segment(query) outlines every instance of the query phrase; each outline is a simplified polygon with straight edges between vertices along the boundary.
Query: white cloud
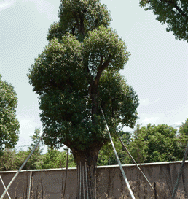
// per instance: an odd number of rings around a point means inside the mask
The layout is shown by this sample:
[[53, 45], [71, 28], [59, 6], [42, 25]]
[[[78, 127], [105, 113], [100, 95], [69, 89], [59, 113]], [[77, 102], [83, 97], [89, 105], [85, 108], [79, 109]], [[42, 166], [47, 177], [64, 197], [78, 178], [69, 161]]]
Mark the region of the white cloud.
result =
[[143, 99], [139, 99], [140, 106], [147, 106], [151, 104], [153, 104], [159, 101], [161, 99], [159, 98], [152, 102], [148, 99], [150, 98], [145, 98]]
[[141, 105], [145, 106], [149, 105], [149, 99], [147, 98], [143, 99], [141, 99], [139, 100], [140, 104]]
[[26, 130], [33, 129], [34, 128], [33, 123], [33, 121], [28, 119], [22, 119], [20, 122], [20, 126], [23, 131], [23, 129]]
[[27, 143], [31, 141], [30, 135], [31, 136], [33, 135], [36, 128], [40, 128], [40, 129], [42, 128], [42, 124], [40, 124], [34, 121], [34, 118], [29, 118], [25, 117], [27, 118], [19, 117], [19, 116], [17, 117], [20, 124], [20, 128], [19, 141], [18, 141], [22, 146], [24, 142], [26, 145]]
[[149, 113], [142, 113], [138, 115], [138, 117], [141, 118], [137, 120], [137, 124], [140, 124], [142, 126], [147, 126], [148, 123], [149, 125], [149, 123], [153, 125], [164, 124], [166, 124], [165, 118], [165, 114], [163, 113], [147, 114]]
[[143, 125], [146, 125], [150, 123], [153, 124], [158, 123], [156, 122], [160, 120], [160, 118], [158, 117], [147, 117], [142, 120]]
[[179, 126], [186, 121], [179, 121], [175, 123], [174, 124], [174, 125]]
[[34, 3], [36, 7], [39, 12], [39, 13], [43, 14], [42, 13], [46, 14], [48, 19], [51, 19], [56, 18], [58, 17], [53, 15], [53, 11], [55, 8], [55, 6], [49, 2], [45, 0], [22, 0], [22, 2], [29, 2], [27, 1], [32, 2]]
[[16, 1], [17, 0], [5, 0], [1, 2], [0, 3], [0, 11], [8, 8], [12, 6]]

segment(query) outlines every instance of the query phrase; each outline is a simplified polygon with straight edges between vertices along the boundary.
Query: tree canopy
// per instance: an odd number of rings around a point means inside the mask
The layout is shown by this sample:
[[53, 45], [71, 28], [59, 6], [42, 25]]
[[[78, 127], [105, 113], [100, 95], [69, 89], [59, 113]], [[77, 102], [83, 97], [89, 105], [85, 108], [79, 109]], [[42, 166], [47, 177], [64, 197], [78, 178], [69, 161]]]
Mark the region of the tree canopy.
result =
[[18, 140], [18, 131], [20, 126], [18, 121], [16, 118], [17, 99], [16, 94], [12, 85], [7, 83], [6, 81], [2, 81], [1, 78], [1, 74], [0, 77], [0, 139], [0, 155], [2, 155], [4, 149], [7, 148], [11, 148], [15, 146]]
[[109, 126], [114, 129], [114, 136], [117, 135], [119, 123], [133, 127], [137, 118], [136, 109], [138, 105], [138, 99], [136, 94], [131, 87], [126, 85], [124, 78], [120, 75], [118, 71], [123, 68], [128, 59], [130, 53], [126, 51], [125, 43], [120, 39], [115, 31], [108, 27], [110, 19], [109, 13], [99, 0], [83, 1], [73, 0], [75, 1], [62, 1], [59, 14], [60, 21], [54, 24], [50, 27], [48, 37], [49, 43], [33, 64], [28, 75], [30, 84], [33, 85], [33, 89], [39, 95], [40, 101], [40, 109], [42, 110], [41, 119], [43, 123], [45, 133], [44, 140], [46, 144], [50, 144], [59, 147], [64, 144], [71, 148], [84, 151], [94, 143], [98, 143], [102, 146], [106, 142], [110, 140], [105, 132], [105, 124], [102, 117], [101, 108], [103, 109], [108, 122]]
[[154, 14], [157, 15], [157, 18], [155, 18], [163, 24], [167, 23], [168, 26], [166, 30], [168, 32], [172, 31], [175, 36], [175, 38], [180, 40], [182, 39], [187, 41], [188, 43], [188, 1], [186, 0], [141, 0], [140, 2], [140, 6], [142, 7], [146, 7], [145, 10], [153, 10]]

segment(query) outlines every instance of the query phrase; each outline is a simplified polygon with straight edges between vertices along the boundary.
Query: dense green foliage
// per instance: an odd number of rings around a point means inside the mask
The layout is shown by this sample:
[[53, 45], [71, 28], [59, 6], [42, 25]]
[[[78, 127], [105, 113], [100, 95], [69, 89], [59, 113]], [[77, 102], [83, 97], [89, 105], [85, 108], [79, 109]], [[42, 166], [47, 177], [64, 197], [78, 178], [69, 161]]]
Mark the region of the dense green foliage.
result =
[[[66, 166], [66, 151], [61, 152], [56, 149], [48, 149], [48, 152], [45, 154], [36, 154], [32, 155], [30, 159], [28, 161], [23, 168], [23, 170], [33, 170], [46, 169], [65, 168]], [[17, 154], [15, 150], [9, 149], [5, 149], [3, 154], [0, 158], [0, 170], [3, 171], [14, 170], [18, 170], [26, 159], [30, 153], [30, 150], [24, 151], [19, 151]], [[74, 162], [74, 158], [72, 154], [71, 153], [68, 157], [68, 167], [75, 167], [76, 165]]]
[[[61, 152], [56, 149], [55, 149], [48, 147], [47, 153], [46, 154], [42, 154], [42, 150], [40, 144], [36, 149], [23, 168], [23, 170], [30, 170], [47, 169], [58, 168], [62, 168], [66, 166], [66, 151]], [[16, 153], [16, 149], [12, 149], [6, 148], [4, 152], [4, 155], [0, 157], [0, 170], [6, 171], [9, 170], [18, 170], [31, 152], [33, 148], [37, 143], [39, 139], [40, 130], [36, 129], [33, 136], [31, 136], [32, 141], [31, 146], [27, 148], [29, 149], [26, 151], [20, 151]], [[71, 153], [68, 157], [68, 167], [72, 167], [76, 166], [74, 162], [74, 158], [72, 154]]]
[[[120, 137], [127, 148], [137, 163], [163, 162], [180, 161], [183, 159], [183, 155], [185, 151], [186, 145], [188, 140], [187, 137], [177, 135], [177, 130], [170, 126], [164, 124], [155, 126], [155, 125], [148, 124], [146, 127], [140, 127], [140, 125], [137, 125], [137, 129], [133, 132], [133, 136], [134, 137], [130, 138], [130, 133], [123, 134]], [[104, 145], [101, 149], [99, 153], [98, 165], [105, 165], [118, 164], [111, 145], [109, 146]], [[134, 163], [130, 157], [124, 149], [118, 139], [116, 141], [113, 139], [116, 149], [122, 164], [130, 164]], [[185, 134], [184, 132], [188, 132], [187, 129], [187, 121], [180, 127], [179, 131], [180, 135]]]
[[15, 150], [11, 149], [9, 149], [5, 148], [2, 156], [0, 156], [0, 171], [15, 170], [17, 169], [16, 164], [17, 160], [16, 159], [16, 154]]
[[133, 137], [134, 141], [130, 144], [130, 149], [131, 153], [137, 162], [162, 162], [166, 161], [168, 162], [178, 160], [182, 158], [183, 158], [183, 152], [181, 148], [180, 148], [176, 138], [176, 130], [169, 126], [164, 124], [155, 126], [155, 125], [148, 124], [147, 127], [143, 127], [139, 128], [139, 124], [136, 130], [133, 135]]
[[130, 54], [126, 49], [125, 43], [120, 39], [115, 31], [108, 27], [111, 19], [108, 11], [105, 6], [101, 4], [99, 0], [61, 0], [59, 15], [60, 21], [50, 26], [48, 37], [49, 43], [44, 50], [35, 61], [28, 73], [29, 82], [33, 87], [34, 91], [39, 94], [41, 114], [44, 130], [44, 143], [58, 148], [64, 145], [75, 151], [88, 151], [97, 145], [99, 149], [104, 144], [110, 141], [105, 129], [105, 123], [102, 116], [101, 109], [102, 107], [113, 137], [116, 137], [121, 130], [118, 123], [132, 127], [135, 125], [137, 117], [138, 97], [131, 87], [126, 84], [124, 78], [119, 74], [119, 70], [124, 68]]
[[[97, 165], [100, 166], [107, 165], [111, 165], [118, 164], [117, 161], [116, 157], [113, 150], [111, 143], [107, 143], [107, 144], [103, 146], [99, 152], [98, 160]], [[130, 162], [130, 158], [129, 156], [120, 142], [118, 138], [112, 138], [113, 142], [114, 142], [115, 148], [119, 157], [120, 160], [122, 164], [129, 164]], [[129, 146], [130, 142], [130, 133], [128, 132], [121, 132], [120, 135], [120, 137], [123, 143], [127, 146]]]
[[188, 117], [187, 119], [184, 124], [183, 122], [182, 125], [180, 127], [179, 132], [180, 136], [183, 136], [181, 137], [186, 136], [184, 137], [188, 136]]
[[108, 27], [110, 23], [111, 19], [108, 11], [105, 5], [101, 5], [100, 0], [81, 0], [83, 1], [75, 0], [72, 1], [68, 0], [61, 0], [59, 15], [60, 20], [57, 22], [51, 25], [47, 39], [51, 40], [55, 37], [61, 39], [62, 35], [64, 35], [68, 32], [76, 36], [76, 37], [79, 41], [83, 41], [84, 37], [88, 34], [88, 32], [93, 30], [103, 25], [104, 27]]
[[185, 148], [186, 145], [188, 141], [188, 117], [187, 120], [183, 123], [182, 124], [179, 129], [179, 133], [178, 138], [179, 141], [181, 146], [183, 147], [181, 148]]
[[187, 40], [188, 43], [188, 1], [186, 0], [141, 0], [140, 2], [140, 6], [143, 7], [149, 6], [144, 10], [153, 10], [154, 14], [157, 15], [157, 18], [155, 18], [163, 24], [167, 23], [168, 26], [166, 30], [168, 32], [172, 31], [175, 36], [176, 39], [180, 39]]
[[[42, 169], [60, 168], [65, 168], [66, 166], [66, 160], [67, 156], [66, 151], [61, 152], [56, 149], [55, 149], [48, 147], [48, 149], [47, 153], [43, 155], [43, 162]], [[77, 165], [74, 162], [74, 158], [72, 154], [68, 155], [68, 167], [74, 167]]]
[[5, 148], [11, 148], [15, 146], [18, 140], [18, 131], [20, 126], [18, 120], [16, 119], [16, 115], [17, 99], [16, 94], [12, 85], [7, 83], [6, 81], [2, 81], [1, 78], [1, 74], [0, 76], [0, 156], [1, 156]]

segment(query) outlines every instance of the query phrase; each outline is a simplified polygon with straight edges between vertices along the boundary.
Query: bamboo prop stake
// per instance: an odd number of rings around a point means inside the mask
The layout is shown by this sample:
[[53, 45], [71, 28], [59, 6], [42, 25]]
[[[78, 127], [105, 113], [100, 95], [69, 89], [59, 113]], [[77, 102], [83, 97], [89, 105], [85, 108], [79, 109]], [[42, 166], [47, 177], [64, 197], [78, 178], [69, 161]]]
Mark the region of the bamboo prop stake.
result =
[[95, 180], [94, 184], [95, 182], [95, 188], [94, 189], [95, 193], [94, 191], [95, 195], [95, 198], [97, 198], [97, 161], [95, 166], [94, 164], [94, 169], [93, 167], [94, 170]]
[[149, 181], [145, 175], [142, 171], [141, 169], [136, 162], [126, 147], [123, 143], [120, 137], [119, 139], [122, 145], [125, 149], [133, 161], [136, 165], [137, 167], [140, 171], [146, 180], [149, 184], [152, 189], [154, 190], [154, 188]]
[[157, 192], [156, 187], [156, 183], [154, 181], [154, 199], [157, 199]]
[[184, 154], [184, 156], [183, 161], [182, 161], [178, 176], [174, 189], [172, 195], [172, 199], [174, 199], [176, 194], [177, 188], [178, 190], [179, 182], [180, 178], [182, 174], [182, 170], [184, 166], [185, 161], [187, 157], [188, 149], [188, 143]]
[[23, 164], [22, 164], [20, 168], [12, 179], [11, 181], [5, 190], [3, 194], [2, 194], [0, 199], [3, 199], [9, 188], [17, 176], [24, 166], [35, 150], [38, 146], [40, 142], [41, 141], [44, 134], [44, 131], [38, 142], [34, 147], [30, 154], [26, 159]]
[[[1, 177], [1, 176], [0, 174], [0, 178], [5, 190], [6, 190], [6, 187]], [[10, 199], [11, 199], [9, 194], [7, 190], [7, 194], [9, 198]]]
[[103, 117], [105, 121], [107, 130], [108, 130], [110, 141], [111, 139], [111, 144], [113, 148], [114, 152], [115, 155], [119, 165], [121, 171], [123, 176], [128, 189], [130, 193], [131, 198], [134, 199], [135, 199], [134, 195], [130, 187], [130, 185], [128, 181], [124, 171], [122, 167], [122, 165], [117, 154], [117, 152], [114, 146], [114, 144], [111, 137], [108, 125], [107, 124], [106, 120], [104, 116], [103, 110], [101, 108], [101, 111], [103, 115]]
[[186, 186], [185, 179], [186, 178], [185, 175], [185, 170], [183, 167], [182, 175], [183, 187], [184, 185], [185, 198], [188, 198], [188, 186]]
[[85, 199], [85, 183], [84, 185], [85, 182], [84, 176], [85, 178], [84, 170], [84, 166], [85, 168], [84, 164], [82, 167], [83, 179], [83, 189], [84, 199]]
[[[149, 184], [151, 188], [155, 191], [155, 187], [153, 187], [151, 183], [149, 181], [143, 172], [134, 159], [126, 147], [123, 143], [120, 137], [119, 139], [122, 145], [125, 149], [133, 161], [136, 165], [137, 167], [144, 177]], [[155, 193], [159, 195], [157, 196], [160, 196], [159, 193]], [[155, 183], [154, 182], [154, 184], [155, 184]]]
[[28, 194], [27, 199], [30, 199], [31, 187], [31, 180], [32, 172], [31, 170], [29, 177], [29, 183]]
[[[78, 163], [78, 160], [76, 163], [77, 165], [76, 170], [77, 168], [77, 184], [76, 195], [76, 199], [80, 199], [79, 198], [80, 196], [79, 195], [80, 191], [80, 187], [78, 183], [79, 183], [80, 176], [80, 172], [79, 167], [80, 167]], [[78, 198], [77, 197], [78, 195]]]
[[67, 154], [66, 165], [66, 171], [65, 184], [63, 190], [63, 198], [64, 198], [66, 187], [67, 176], [68, 168], [68, 148], [64, 150], [67, 150]]
[[87, 165], [85, 161], [85, 165], [86, 177], [86, 187], [87, 199], [89, 199], [88, 195], [88, 191], [87, 178]]
[[79, 166], [80, 176], [80, 193], [79, 194], [80, 198], [78, 199], [81, 199], [81, 179], [82, 175], [81, 170], [81, 161], [80, 164], [80, 168]]

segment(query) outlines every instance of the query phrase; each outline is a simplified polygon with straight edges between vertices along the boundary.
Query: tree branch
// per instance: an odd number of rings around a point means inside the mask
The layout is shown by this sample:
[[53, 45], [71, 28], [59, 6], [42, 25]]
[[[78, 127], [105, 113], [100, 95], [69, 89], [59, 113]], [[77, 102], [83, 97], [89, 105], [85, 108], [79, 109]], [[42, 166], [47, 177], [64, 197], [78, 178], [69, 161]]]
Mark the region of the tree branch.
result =
[[104, 63], [103, 62], [103, 56], [101, 56], [100, 66], [99, 66], [97, 74], [95, 78], [95, 81], [92, 80], [91, 84], [90, 85], [89, 92], [90, 96], [92, 94], [92, 90], [98, 86], [98, 83], [100, 79], [101, 75], [104, 70], [104, 69], [108, 67], [110, 61], [111, 55], [110, 55], [108, 60]]
[[111, 56], [110, 54], [109, 57], [107, 61], [102, 64], [103, 60], [103, 55], [101, 58], [101, 63], [98, 69], [98, 70], [95, 80], [95, 86], [97, 86], [103, 71], [108, 67], [110, 62]]

